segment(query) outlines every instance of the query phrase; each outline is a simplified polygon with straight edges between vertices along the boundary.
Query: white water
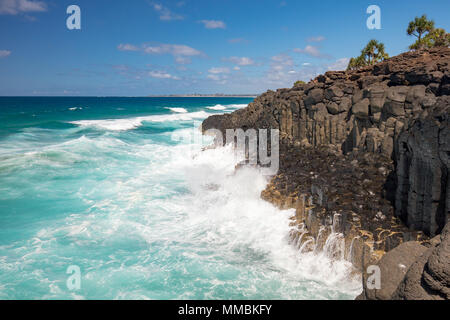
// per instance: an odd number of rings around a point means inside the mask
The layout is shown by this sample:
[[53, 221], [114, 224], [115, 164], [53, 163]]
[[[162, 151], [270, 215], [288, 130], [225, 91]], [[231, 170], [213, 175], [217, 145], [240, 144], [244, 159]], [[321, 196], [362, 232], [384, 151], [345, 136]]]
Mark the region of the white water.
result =
[[[282, 211], [259, 198], [268, 181], [256, 168], [233, 169], [238, 161], [229, 147], [202, 150], [203, 144], [193, 138], [198, 135], [198, 128], [182, 129], [149, 137], [128, 131], [147, 122], [190, 120], [206, 116], [204, 112], [185, 113], [123, 119], [74, 121], [82, 129], [87, 126], [105, 131], [100, 136], [71, 138], [73, 129], [60, 133], [66, 141], [47, 143], [56, 136], [52, 130], [33, 129], [26, 134], [47, 145], [29, 147], [18, 136], [15, 143], [8, 141], [23, 152], [9, 153], [2, 170], [20, 170], [20, 177], [15, 176], [10, 181], [24, 181], [21, 190], [4, 188], [8, 198], [31, 198], [41, 194], [48, 196], [48, 209], [40, 213], [37, 229], [30, 229], [30, 238], [0, 247], [0, 297], [19, 297], [39, 298], [166, 299], [352, 299], [360, 292], [360, 279], [350, 278], [351, 265], [343, 260], [333, 261], [325, 254], [303, 253], [289, 243], [290, 219], [294, 210]], [[82, 291], [73, 294], [67, 291], [65, 269], [72, 264], [79, 265], [83, 273]], [[13, 289], [20, 286], [23, 291], [17, 292]]]

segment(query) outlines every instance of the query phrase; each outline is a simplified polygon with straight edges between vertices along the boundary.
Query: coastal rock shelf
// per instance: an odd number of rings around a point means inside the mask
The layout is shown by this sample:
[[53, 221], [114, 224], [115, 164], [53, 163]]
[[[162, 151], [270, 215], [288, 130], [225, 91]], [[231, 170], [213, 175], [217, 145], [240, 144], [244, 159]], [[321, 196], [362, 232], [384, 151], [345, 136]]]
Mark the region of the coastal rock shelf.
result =
[[[227, 129], [280, 129], [280, 170], [262, 193], [263, 198], [282, 208], [296, 208], [296, 214], [293, 218], [292, 242], [302, 250], [322, 250], [330, 237], [343, 237], [336, 251], [338, 257], [350, 260], [361, 271], [368, 264], [376, 263], [387, 252], [408, 241], [417, 241], [417, 245], [434, 248], [432, 238], [441, 233], [450, 217], [449, 165], [450, 161], [450, 47], [434, 49], [408, 52], [374, 65], [357, 70], [328, 72], [305, 84], [298, 84], [292, 88], [266, 92], [254, 100], [248, 107], [229, 114], [211, 116], [203, 122], [202, 130], [218, 129], [223, 132]], [[448, 278], [442, 285], [440, 298], [448, 289]], [[450, 266], [448, 253], [440, 257]], [[406, 297], [399, 292], [396, 297]]]

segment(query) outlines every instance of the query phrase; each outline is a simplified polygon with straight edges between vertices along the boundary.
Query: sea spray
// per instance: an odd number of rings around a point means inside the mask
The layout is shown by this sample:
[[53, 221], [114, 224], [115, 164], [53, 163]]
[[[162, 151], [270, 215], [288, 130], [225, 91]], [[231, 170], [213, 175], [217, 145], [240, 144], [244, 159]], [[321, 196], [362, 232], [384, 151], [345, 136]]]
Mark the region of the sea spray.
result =
[[[119, 119], [111, 119], [110, 110], [128, 109], [127, 104], [107, 106], [103, 116], [78, 118], [94, 109], [89, 101], [65, 101], [60, 110], [70, 113], [53, 128], [28, 127], [3, 137], [0, 149], [0, 226], [0, 297], [27, 299], [334, 299], [352, 299], [360, 292], [360, 282], [349, 277], [351, 267], [344, 261], [332, 261], [322, 254], [302, 253], [289, 242], [291, 210], [281, 211], [259, 197], [268, 181], [258, 168], [243, 168], [235, 171], [236, 161], [233, 150], [229, 146], [203, 150], [211, 141], [211, 137], [196, 141], [193, 135], [199, 131], [194, 121], [204, 119], [209, 113], [182, 105], [188, 112], [123, 116]], [[79, 266], [81, 274], [80, 291], [72, 292], [66, 288], [67, 268], [72, 265]], [[67, 105], [84, 105], [83, 110], [67, 111]]]

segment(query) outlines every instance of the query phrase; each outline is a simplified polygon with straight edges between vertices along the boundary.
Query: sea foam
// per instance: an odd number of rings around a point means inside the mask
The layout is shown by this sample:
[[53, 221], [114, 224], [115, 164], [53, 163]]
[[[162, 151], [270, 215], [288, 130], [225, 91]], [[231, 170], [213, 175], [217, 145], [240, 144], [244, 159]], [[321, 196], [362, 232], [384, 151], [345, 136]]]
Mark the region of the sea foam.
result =
[[69, 122], [83, 127], [94, 127], [106, 130], [117, 131], [122, 131], [134, 129], [141, 126], [146, 122], [159, 122], [157, 123], [167, 122], [182, 121], [199, 120], [207, 118], [210, 114], [206, 112], [202, 111], [186, 113], [178, 113], [166, 115], [157, 115], [137, 117], [121, 119], [90, 120], [85, 120], [75, 121]]

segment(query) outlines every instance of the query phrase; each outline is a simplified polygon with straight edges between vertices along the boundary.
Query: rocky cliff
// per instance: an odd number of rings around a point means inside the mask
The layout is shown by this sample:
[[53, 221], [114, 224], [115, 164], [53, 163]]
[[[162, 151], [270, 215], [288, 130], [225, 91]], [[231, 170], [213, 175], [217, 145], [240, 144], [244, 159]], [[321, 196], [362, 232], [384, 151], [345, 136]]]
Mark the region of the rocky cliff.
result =
[[328, 72], [307, 84], [296, 86], [290, 89], [281, 89], [264, 93], [246, 108], [227, 115], [213, 116], [205, 120], [203, 130], [214, 128], [223, 130], [229, 128], [255, 129], [272, 128], [279, 129], [282, 143], [298, 149], [311, 146], [331, 145], [344, 154], [359, 153], [372, 153], [393, 161], [396, 169], [390, 174], [395, 186], [386, 197], [395, 203], [395, 215], [401, 218], [412, 230], [420, 230], [431, 236], [440, 233], [450, 213], [450, 198], [448, 169], [450, 152], [448, 112], [450, 107], [450, 48], [442, 48], [426, 51], [407, 52], [378, 64], [354, 71]]
[[[407, 52], [378, 64], [353, 71], [328, 72], [305, 84], [297, 85], [292, 88], [266, 92], [254, 100], [248, 107], [229, 114], [212, 116], [205, 120], [202, 127], [204, 131], [211, 129], [270, 129], [280, 129], [280, 169], [261, 196], [282, 208], [296, 208], [296, 214], [293, 218], [292, 242], [304, 251], [322, 250], [334, 258], [351, 260], [358, 269], [363, 270], [368, 264], [377, 263], [385, 253], [406, 242], [398, 252], [409, 246], [408, 241], [417, 241], [416, 254], [405, 260], [405, 270], [398, 274], [395, 285], [391, 285], [389, 294], [380, 294], [384, 298], [390, 296], [413, 262], [428, 247], [433, 248], [431, 237], [441, 233], [450, 215], [450, 189], [449, 185], [450, 137], [449, 115], [450, 105], [450, 48], [441, 48], [425, 51]], [[444, 285], [439, 298], [448, 293], [448, 275], [438, 282]], [[408, 297], [404, 290], [398, 290], [396, 298]], [[448, 256], [441, 256], [445, 264], [450, 264]], [[398, 260], [403, 255], [393, 252]], [[424, 262], [417, 267], [423, 271]], [[385, 261], [397, 261], [388, 257]], [[362, 294], [366, 299], [374, 297]]]

